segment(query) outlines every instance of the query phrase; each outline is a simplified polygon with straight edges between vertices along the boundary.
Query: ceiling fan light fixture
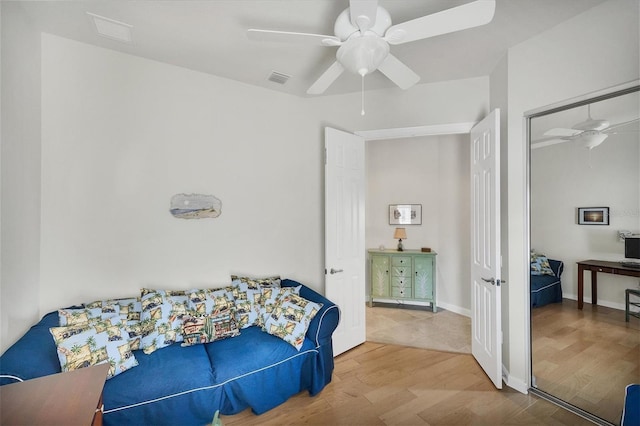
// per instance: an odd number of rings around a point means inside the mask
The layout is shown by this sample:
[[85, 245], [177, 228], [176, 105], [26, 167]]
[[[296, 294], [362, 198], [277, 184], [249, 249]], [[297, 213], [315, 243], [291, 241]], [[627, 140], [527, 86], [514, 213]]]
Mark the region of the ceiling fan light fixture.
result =
[[604, 133], [602, 133], [595, 131], [587, 131], [580, 135], [580, 139], [582, 143], [585, 148], [591, 149], [598, 146], [606, 139], [608, 135]]
[[340, 46], [336, 54], [337, 60], [348, 70], [353, 73], [363, 76], [375, 71], [389, 54], [389, 45], [385, 41], [378, 37], [365, 35], [361, 37], [353, 37]]

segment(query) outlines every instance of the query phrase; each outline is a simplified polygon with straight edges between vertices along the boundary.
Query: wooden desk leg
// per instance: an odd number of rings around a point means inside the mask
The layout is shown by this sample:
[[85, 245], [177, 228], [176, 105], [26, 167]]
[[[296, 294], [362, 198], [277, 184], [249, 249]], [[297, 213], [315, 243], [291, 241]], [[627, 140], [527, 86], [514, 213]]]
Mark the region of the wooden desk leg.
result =
[[597, 305], [597, 272], [593, 270], [591, 272], [591, 284], [592, 300], [592, 304], [593, 306]]
[[578, 265], [578, 309], [583, 309], [584, 285], [584, 269], [583, 265]]

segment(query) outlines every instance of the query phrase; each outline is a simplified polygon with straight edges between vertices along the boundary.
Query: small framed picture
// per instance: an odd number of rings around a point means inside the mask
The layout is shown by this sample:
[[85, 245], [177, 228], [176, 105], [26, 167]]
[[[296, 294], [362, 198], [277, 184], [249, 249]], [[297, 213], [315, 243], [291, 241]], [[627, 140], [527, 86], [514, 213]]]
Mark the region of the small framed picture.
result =
[[578, 225], [610, 225], [609, 216], [609, 207], [582, 207], [577, 209], [578, 217]]
[[392, 205], [389, 205], [389, 225], [421, 225], [422, 221], [422, 206], [419, 204], [396, 204]]

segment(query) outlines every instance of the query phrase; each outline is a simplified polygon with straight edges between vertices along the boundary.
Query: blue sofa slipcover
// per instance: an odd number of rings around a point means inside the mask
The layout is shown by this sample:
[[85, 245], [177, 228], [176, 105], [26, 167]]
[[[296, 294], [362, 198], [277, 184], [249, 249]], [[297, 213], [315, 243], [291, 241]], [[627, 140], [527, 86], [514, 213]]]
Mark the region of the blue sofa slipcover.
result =
[[550, 303], [557, 303], [562, 302], [562, 296], [561, 275], [563, 271], [564, 265], [562, 261], [552, 259], [548, 259], [550, 266], [554, 273], [554, 275], [530, 275], [530, 299], [532, 308], [543, 306]]
[[[309, 300], [324, 304], [310, 324], [302, 347], [299, 352], [292, 345], [253, 326], [243, 329], [239, 336], [209, 343], [185, 347], [175, 344], [158, 350], [148, 355], [139, 350], [133, 352], [139, 365], [106, 381], [103, 396], [105, 425], [143, 424], [148, 425], [203, 425], [210, 422], [217, 409], [221, 414], [232, 415], [249, 408], [258, 415], [286, 401], [289, 397], [306, 390], [313, 396], [320, 392], [331, 380], [333, 368], [332, 334], [339, 323], [339, 310], [336, 304], [302, 284], [300, 295]], [[61, 372], [55, 344], [48, 328], [58, 326], [58, 313], [53, 312], [46, 315], [0, 357], [0, 385]], [[301, 284], [285, 278], [281, 286], [297, 286]]]

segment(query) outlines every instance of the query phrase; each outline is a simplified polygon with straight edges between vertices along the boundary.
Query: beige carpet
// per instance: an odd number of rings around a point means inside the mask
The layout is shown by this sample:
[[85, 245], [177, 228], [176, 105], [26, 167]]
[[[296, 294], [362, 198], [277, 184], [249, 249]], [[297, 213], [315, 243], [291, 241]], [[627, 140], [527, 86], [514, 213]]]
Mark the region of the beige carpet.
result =
[[471, 323], [470, 318], [441, 309], [434, 313], [424, 307], [410, 307], [404, 306], [396, 308], [377, 305], [371, 308], [367, 304], [366, 313], [367, 341], [380, 343], [395, 344], [434, 350], [462, 353], [471, 353]]

